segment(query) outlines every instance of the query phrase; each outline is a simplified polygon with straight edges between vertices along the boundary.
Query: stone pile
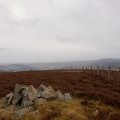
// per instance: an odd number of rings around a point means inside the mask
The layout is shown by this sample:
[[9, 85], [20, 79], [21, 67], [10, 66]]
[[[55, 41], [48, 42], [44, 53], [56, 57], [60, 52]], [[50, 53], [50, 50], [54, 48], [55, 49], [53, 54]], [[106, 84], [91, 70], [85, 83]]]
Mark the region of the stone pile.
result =
[[41, 84], [37, 89], [32, 85], [24, 85], [16, 84], [15, 87], [14, 91], [10, 93], [3, 98], [2, 99], [3, 104], [5, 108], [11, 108], [15, 110], [18, 115], [21, 115], [25, 113], [25, 112], [34, 111], [35, 111], [35, 106], [36, 102], [49, 101], [55, 100], [62, 101], [67, 101], [72, 99], [72, 98], [69, 93], [62, 94], [60, 91], [56, 91], [50, 86], [47, 87]]

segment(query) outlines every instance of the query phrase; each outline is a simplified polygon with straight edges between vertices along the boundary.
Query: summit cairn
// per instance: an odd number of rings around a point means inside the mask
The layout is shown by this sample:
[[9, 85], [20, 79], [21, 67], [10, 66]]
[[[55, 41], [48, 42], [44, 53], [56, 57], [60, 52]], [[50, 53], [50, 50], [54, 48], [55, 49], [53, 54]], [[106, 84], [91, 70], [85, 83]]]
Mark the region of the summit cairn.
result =
[[10, 93], [3, 98], [2, 98], [1, 102], [2, 100], [3, 107], [4, 109], [11, 110], [12, 107], [13, 112], [14, 110], [16, 114], [20, 116], [26, 113], [27, 112], [31, 112], [36, 111], [36, 105], [42, 102], [47, 101], [51, 101], [55, 100], [59, 101], [63, 101], [65, 102], [71, 100], [72, 98], [69, 93], [62, 94], [61, 91], [56, 91], [50, 86], [47, 87], [41, 84], [37, 89], [32, 85], [24, 85], [16, 84], [15, 87], [14, 91]]

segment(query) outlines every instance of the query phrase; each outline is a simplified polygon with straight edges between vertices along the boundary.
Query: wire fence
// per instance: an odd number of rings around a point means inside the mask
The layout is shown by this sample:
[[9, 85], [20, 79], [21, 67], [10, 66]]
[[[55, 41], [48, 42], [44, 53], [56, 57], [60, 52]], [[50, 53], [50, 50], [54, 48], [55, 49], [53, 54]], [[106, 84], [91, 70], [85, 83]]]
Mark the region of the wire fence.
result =
[[79, 67], [70, 67], [72, 68], [68, 67], [67, 69], [67, 67], [63, 69], [64, 71], [65, 73], [65, 71], [68, 72], [84, 72], [92, 74], [96, 76], [100, 76], [102, 80], [103, 79], [107, 79], [108, 81], [109, 82], [114, 81], [114, 83], [118, 86], [120, 86], [120, 68], [115, 68], [110, 66], [108, 67], [93, 66], [81, 66]]

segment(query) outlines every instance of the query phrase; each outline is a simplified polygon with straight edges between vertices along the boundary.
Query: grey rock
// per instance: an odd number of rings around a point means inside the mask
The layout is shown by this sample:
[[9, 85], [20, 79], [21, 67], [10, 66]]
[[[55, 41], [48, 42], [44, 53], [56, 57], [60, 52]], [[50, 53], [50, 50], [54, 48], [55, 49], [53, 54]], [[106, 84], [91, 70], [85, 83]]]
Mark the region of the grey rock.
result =
[[71, 93], [65, 93], [65, 101], [73, 100], [72, 99], [72, 98], [70, 94]]
[[29, 97], [27, 96], [23, 96], [22, 101], [21, 107], [27, 107], [33, 105], [33, 102], [29, 100]]
[[22, 93], [22, 97], [24, 97], [28, 96], [28, 94], [27, 89], [23, 89]]
[[15, 86], [14, 93], [18, 93], [20, 88], [21, 88], [21, 85], [19, 84], [15, 84]]
[[12, 99], [13, 101], [14, 95], [12, 91], [11, 93], [8, 93], [10, 94], [6, 95], [5, 99], [7, 100], [5, 101], [8, 105], [12, 104]]
[[21, 89], [26, 89], [27, 86], [25, 85], [16, 84], [15, 86], [14, 93], [18, 93]]
[[57, 94], [55, 90], [51, 87], [49, 85], [49, 87], [45, 89], [42, 93], [42, 97], [45, 99], [50, 100], [56, 99], [57, 98]]
[[64, 101], [65, 99], [64, 95], [60, 92], [62, 91], [57, 91], [57, 100], [60, 101]]
[[[15, 93], [14, 96], [14, 100], [13, 98], [12, 104], [17, 105], [17, 104], [21, 105], [22, 103], [22, 95], [18, 94], [20, 93]], [[21, 103], [20, 104], [20, 102], [21, 102]]]
[[36, 88], [35, 88], [31, 85], [29, 86], [28, 86], [27, 90], [28, 96], [30, 101], [32, 101], [37, 98], [37, 92]]
[[[20, 116], [26, 113], [27, 112], [35, 111], [36, 109], [47, 101], [51, 100], [66, 101], [72, 100], [72, 96], [71, 98], [70, 93], [65, 93], [65, 95], [62, 94], [61, 91], [57, 91], [57, 93], [51, 86], [47, 87], [43, 85], [39, 85], [41, 86], [37, 89], [31, 85], [27, 86], [28, 85], [24, 85], [16, 84], [15, 87], [14, 93], [12, 92], [4, 97], [3, 99], [2, 97], [1, 103], [3, 103], [3, 106], [1, 106], [7, 109], [8, 110], [17, 112], [15, 113]], [[33, 113], [34, 115], [34, 112]], [[36, 113], [35, 114], [36, 116]]]
[[32, 105], [34, 103], [32, 101], [37, 98], [37, 91], [32, 85], [28, 86], [23, 85], [19, 86], [21, 85], [16, 85], [16, 88], [15, 97], [13, 101], [13, 105], [14, 104], [24, 107]]
[[29, 106], [31, 107], [27, 107], [17, 110], [16, 113], [17, 116], [21, 116], [28, 112], [30, 112], [35, 111], [35, 110], [34, 106]]
[[42, 91], [37, 90], [37, 97], [40, 98], [42, 97]]
[[38, 88], [38, 91], [44, 91], [48, 88], [47, 87], [41, 84]]
[[32, 102], [28, 100], [23, 100], [21, 107], [26, 107], [34, 105], [33, 102]]

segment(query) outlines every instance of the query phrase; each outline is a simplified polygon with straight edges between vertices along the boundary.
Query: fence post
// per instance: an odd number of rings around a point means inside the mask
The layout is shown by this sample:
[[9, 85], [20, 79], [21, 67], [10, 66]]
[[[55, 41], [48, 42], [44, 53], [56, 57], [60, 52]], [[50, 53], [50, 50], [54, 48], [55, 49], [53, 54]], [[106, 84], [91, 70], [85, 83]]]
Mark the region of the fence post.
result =
[[120, 86], [120, 67], [118, 70], [118, 86]]
[[108, 81], [110, 81], [110, 79], [111, 67], [109, 65], [108, 72]]
[[90, 66], [90, 70], [92, 71], [92, 66]]
[[104, 76], [104, 70], [102, 66], [101, 68], [101, 76], [102, 80]]
[[82, 66], [82, 71], [84, 71], [84, 66]]
[[97, 75], [99, 75], [99, 66], [97, 66]]

